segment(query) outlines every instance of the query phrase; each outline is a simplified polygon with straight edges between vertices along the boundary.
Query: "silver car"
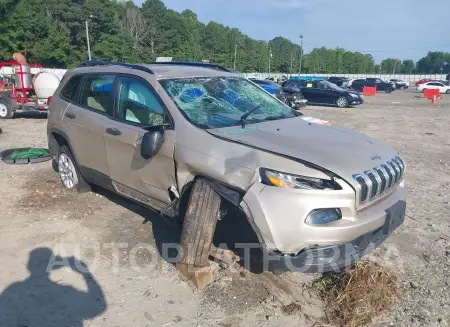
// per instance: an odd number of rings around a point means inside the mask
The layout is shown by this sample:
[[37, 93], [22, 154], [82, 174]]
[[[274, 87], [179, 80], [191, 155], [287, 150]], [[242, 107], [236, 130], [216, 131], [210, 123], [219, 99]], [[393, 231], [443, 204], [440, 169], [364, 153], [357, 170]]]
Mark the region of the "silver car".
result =
[[101, 62], [88, 62], [67, 72], [50, 103], [48, 126], [49, 146], [63, 185], [67, 189], [84, 190], [96, 184], [157, 210], [168, 216], [183, 217], [182, 247], [189, 250], [180, 261], [197, 266], [207, 265], [217, 220], [228, 206], [239, 208], [246, 216], [257, 235], [269, 269], [276, 273], [287, 269], [322, 272], [347, 266], [384, 241], [404, 220], [407, 192], [403, 179], [406, 164], [397, 151], [383, 143], [356, 132], [305, 117], [242, 76], [217, 65], [200, 63], [165, 63], [141, 65]]

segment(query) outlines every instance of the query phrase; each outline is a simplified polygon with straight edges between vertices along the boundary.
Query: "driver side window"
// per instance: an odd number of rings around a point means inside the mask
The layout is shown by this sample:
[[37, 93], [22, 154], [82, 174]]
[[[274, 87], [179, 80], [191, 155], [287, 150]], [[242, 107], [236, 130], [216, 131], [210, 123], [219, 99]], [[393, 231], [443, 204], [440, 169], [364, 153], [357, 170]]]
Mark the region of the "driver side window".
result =
[[119, 77], [118, 90], [118, 98], [116, 102], [116, 114], [118, 119], [125, 121], [150, 126], [155, 126], [162, 125], [164, 121], [164, 110], [153, 90], [145, 82], [138, 79], [127, 77]]

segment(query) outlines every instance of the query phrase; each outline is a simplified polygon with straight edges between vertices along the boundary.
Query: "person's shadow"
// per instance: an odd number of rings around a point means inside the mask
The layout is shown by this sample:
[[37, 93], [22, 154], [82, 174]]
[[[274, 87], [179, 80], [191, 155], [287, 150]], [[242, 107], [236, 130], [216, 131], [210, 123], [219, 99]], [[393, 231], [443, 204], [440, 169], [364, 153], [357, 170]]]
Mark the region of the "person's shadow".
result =
[[[107, 306], [105, 298], [101, 288], [92, 275], [85, 264], [73, 258], [62, 258], [54, 255], [49, 248], [37, 248], [30, 252], [27, 267], [30, 273], [29, 277], [23, 281], [12, 284], [4, 290], [0, 296], [0, 327], [82, 327], [84, 320], [91, 319], [106, 311]], [[86, 282], [88, 290], [87, 292], [80, 291], [70, 286], [57, 284], [49, 279], [50, 271], [63, 267], [69, 267], [74, 271], [81, 274]]]

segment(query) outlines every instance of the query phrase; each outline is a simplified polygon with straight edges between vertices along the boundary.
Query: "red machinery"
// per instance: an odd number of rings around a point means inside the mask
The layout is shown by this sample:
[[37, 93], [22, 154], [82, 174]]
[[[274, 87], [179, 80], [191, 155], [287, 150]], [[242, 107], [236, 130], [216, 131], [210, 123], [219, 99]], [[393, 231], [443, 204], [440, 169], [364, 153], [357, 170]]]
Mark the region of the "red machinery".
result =
[[9, 62], [0, 62], [0, 119], [12, 118], [15, 112], [26, 111], [46, 111], [48, 108], [47, 99], [37, 99], [33, 84], [33, 75], [31, 71], [32, 68], [37, 68], [42, 71], [43, 66], [40, 64], [19, 63], [18, 61], [11, 61]]

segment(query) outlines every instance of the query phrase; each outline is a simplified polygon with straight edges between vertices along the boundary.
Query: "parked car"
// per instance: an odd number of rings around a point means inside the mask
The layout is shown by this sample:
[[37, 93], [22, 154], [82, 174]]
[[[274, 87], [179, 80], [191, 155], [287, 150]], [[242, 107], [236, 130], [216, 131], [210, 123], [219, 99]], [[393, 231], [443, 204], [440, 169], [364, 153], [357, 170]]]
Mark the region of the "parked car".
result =
[[283, 83], [283, 90], [290, 88], [296, 88], [301, 90], [305, 99], [311, 104], [331, 104], [343, 108], [353, 105], [358, 105], [364, 103], [363, 97], [360, 93], [343, 89], [334, 84], [324, 80], [311, 81], [295, 80], [290, 80]]
[[422, 79], [418, 81], [414, 84], [417, 86], [421, 84], [427, 83], [428, 82], [432, 80], [430, 79]]
[[401, 89], [401, 90], [410, 88], [409, 87], [409, 83], [398, 79], [391, 79], [388, 81], [394, 83], [397, 89]]
[[278, 93], [277, 91], [276, 97], [281, 101], [287, 105], [297, 110], [299, 110], [307, 106], [308, 101], [305, 99], [301, 90], [297, 88], [291, 88], [287, 87], [289, 88], [282, 88]]
[[254, 83], [258, 85], [269, 93], [275, 96], [276, 95], [279, 90], [280, 92], [281, 87], [280, 85], [276, 83], [271, 80], [266, 79], [266, 80], [252, 78], [249, 79]]
[[394, 91], [396, 88], [395, 84], [391, 82], [387, 82], [382, 80], [378, 78], [368, 78], [364, 79], [357, 79], [352, 82], [351, 88], [357, 91], [358, 91], [362, 92], [364, 87], [376, 87], [377, 91], [385, 91], [386, 93], [390, 93]]
[[429, 82], [422, 84], [420, 84], [417, 88], [418, 91], [424, 92], [426, 88], [427, 89], [439, 89], [439, 92], [442, 93], [450, 94], [450, 86], [443, 84], [445, 83], [440, 82], [436, 82], [432, 81], [433, 82]]
[[332, 83], [340, 87], [346, 87], [346, 86], [349, 81], [349, 79], [344, 77], [336, 77], [332, 76], [334, 77], [329, 77], [327, 80]]
[[88, 190], [90, 184], [96, 184], [158, 211], [162, 214], [182, 221], [181, 246], [189, 245], [182, 262], [198, 266], [207, 265], [211, 241], [218, 217], [228, 218], [223, 214], [227, 208], [236, 208], [246, 216], [258, 237], [272, 271], [279, 272], [288, 269], [325, 272], [348, 265], [380, 244], [404, 221], [407, 193], [403, 178], [406, 164], [397, 151], [384, 143], [344, 128], [315, 123], [305, 118], [248, 80], [216, 65], [201, 63], [164, 63], [140, 65], [94, 61], [68, 71], [51, 100], [48, 121], [48, 145], [63, 186], [68, 190]]

